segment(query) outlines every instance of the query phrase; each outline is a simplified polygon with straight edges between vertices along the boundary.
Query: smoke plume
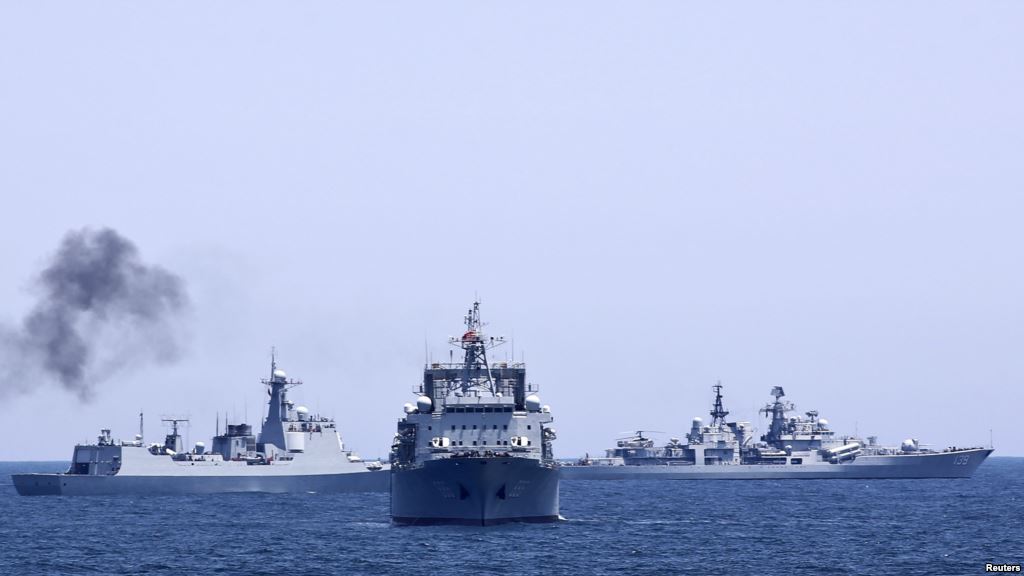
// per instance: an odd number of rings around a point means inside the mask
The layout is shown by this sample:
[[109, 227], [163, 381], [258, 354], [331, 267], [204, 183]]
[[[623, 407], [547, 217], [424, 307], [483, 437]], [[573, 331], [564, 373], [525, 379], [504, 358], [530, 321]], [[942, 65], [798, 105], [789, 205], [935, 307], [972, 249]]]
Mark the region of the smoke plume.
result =
[[88, 400], [94, 385], [118, 368], [141, 361], [172, 362], [178, 355], [176, 322], [187, 307], [187, 296], [181, 279], [164, 269], [142, 263], [136, 246], [112, 229], [86, 230], [68, 232], [53, 259], [36, 280], [40, 297], [19, 328], [4, 330], [0, 338], [5, 352], [19, 368], [19, 374], [4, 374], [5, 388], [26, 391], [25, 377], [32, 373], [50, 376], [66, 389]]

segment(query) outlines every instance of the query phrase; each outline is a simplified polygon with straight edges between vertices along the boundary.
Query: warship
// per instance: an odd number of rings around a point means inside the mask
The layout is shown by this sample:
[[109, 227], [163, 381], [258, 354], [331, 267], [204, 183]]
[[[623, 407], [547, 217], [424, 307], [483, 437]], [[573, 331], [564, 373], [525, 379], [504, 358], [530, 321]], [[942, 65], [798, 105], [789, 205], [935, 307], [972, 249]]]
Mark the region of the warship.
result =
[[404, 405], [405, 416], [398, 423], [391, 454], [391, 517], [396, 524], [455, 524], [488, 525], [510, 522], [549, 522], [559, 519], [559, 476], [551, 445], [556, 435], [549, 407], [541, 404], [536, 388], [527, 384], [524, 363], [504, 362], [488, 364], [487, 351], [503, 343], [504, 338], [484, 337], [477, 301], [466, 314], [466, 331], [461, 337], [448, 339], [450, 344], [464, 353], [464, 362], [428, 363], [425, 367], [416, 402]]
[[218, 430], [208, 451], [202, 441], [187, 450], [178, 429], [188, 419], [164, 418], [171, 429], [162, 443], [146, 444], [143, 440], [143, 417], [141, 413], [139, 434], [129, 441], [114, 440], [109, 429], [102, 430], [96, 443], [75, 445], [71, 466], [66, 472], [53, 474], [14, 474], [11, 479], [20, 495], [171, 495], [234, 492], [386, 492], [389, 478], [381, 462], [365, 462], [354, 452], [346, 450], [333, 419], [311, 413], [306, 407], [295, 405], [288, 397], [288, 391], [302, 383], [288, 378], [272, 358], [270, 379], [261, 380], [269, 395], [267, 413], [258, 437], [248, 423], [226, 424], [223, 434]]
[[772, 388], [773, 401], [759, 411], [769, 420], [768, 431], [757, 440], [755, 431], [749, 422], [728, 422], [721, 392], [722, 384], [713, 386], [715, 396], [710, 423], [706, 426], [702, 418], [695, 417], [684, 441], [673, 437], [664, 446], [658, 446], [642, 431], [618, 441], [616, 446], [607, 450], [604, 458], [586, 458], [560, 467], [561, 477], [566, 480], [581, 479], [607, 480], [624, 479], [785, 479], [792, 478], [821, 479], [968, 478], [994, 450], [990, 447], [930, 449], [911, 437], [896, 447], [879, 446], [876, 437], [839, 436], [831, 428], [828, 421], [813, 410], [797, 416], [794, 404], [783, 400], [785, 394], [782, 387]]

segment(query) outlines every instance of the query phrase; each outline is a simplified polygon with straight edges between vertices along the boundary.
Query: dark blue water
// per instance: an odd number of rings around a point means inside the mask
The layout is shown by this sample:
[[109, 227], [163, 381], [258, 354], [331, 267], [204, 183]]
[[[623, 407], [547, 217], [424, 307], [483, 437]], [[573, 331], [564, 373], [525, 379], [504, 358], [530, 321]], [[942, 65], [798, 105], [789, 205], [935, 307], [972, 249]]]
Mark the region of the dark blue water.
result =
[[494, 527], [400, 527], [389, 524], [387, 495], [241, 495], [128, 498], [18, 497], [8, 478], [13, 471], [56, 471], [64, 465], [0, 463], [0, 572], [7, 574], [419, 574], [902, 574], [983, 574], [985, 562], [1024, 562], [1024, 458], [992, 458], [970, 480], [840, 480], [732, 481], [563, 482], [561, 495], [563, 522], [545, 525], [510, 525]]

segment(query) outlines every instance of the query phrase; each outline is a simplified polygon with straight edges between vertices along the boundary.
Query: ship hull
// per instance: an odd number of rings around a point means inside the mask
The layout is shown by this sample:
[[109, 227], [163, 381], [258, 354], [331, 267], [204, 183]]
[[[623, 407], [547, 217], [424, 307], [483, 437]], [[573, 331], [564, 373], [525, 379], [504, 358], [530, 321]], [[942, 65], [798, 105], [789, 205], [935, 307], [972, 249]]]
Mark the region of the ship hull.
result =
[[295, 493], [307, 492], [320, 493], [369, 492], [387, 492], [390, 476], [386, 470], [333, 474], [289, 475], [259, 476], [254, 475], [238, 476], [163, 476], [44, 474], [12, 474], [13, 485], [21, 496], [53, 495], [76, 496], [101, 495], [178, 495], [240, 492]]
[[714, 479], [753, 480], [776, 479], [902, 479], [939, 478], [969, 478], [988, 456], [992, 453], [992, 449], [974, 449], [932, 454], [871, 456], [861, 456], [852, 461], [838, 464], [814, 463], [795, 465], [773, 465], [761, 464], [696, 466], [692, 465], [570, 465], [560, 467], [560, 475], [563, 480], [631, 480], [641, 479], [660, 480], [703, 480]]
[[557, 468], [529, 458], [450, 458], [430, 461], [414, 468], [393, 469], [391, 473], [391, 512], [394, 523], [415, 525], [437, 524], [490, 525], [511, 522], [551, 522], [559, 519], [559, 476]]

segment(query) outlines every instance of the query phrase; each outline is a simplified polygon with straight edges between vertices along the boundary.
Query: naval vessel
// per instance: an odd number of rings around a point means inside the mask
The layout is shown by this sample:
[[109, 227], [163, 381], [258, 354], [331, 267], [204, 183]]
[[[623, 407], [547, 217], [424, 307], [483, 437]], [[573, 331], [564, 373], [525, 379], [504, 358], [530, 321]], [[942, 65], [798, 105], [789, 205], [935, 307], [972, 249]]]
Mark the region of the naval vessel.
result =
[[485, 337], [480, 320], [479, 301], [465, 315], [466, 331], [461, 337], [450, 338], [449, 343], [462, 351], [463, 363], [427, 363], [416, 403], [405, 404], [405, 416], [398, 423], [391, 454], [391, 517], [398, 524], [457, 524], [488, 525], [514, 521], [525, 522], [553, 521], [559, 519], [559, 476], [551, 445], [556, 435], [549, 407], [541, 404], [536, 388], [527, 384], [524, 363], [502, 362], [488, 364], [487, 351], [503, 342], [503, 338]]
[[768, 430], [758, 440], [754, 429], [749, 422], [728, 422], [721, 392], [722, 384], [713, 386], [715, 396], [710, 423], [706, 425], [701, 417], [693, 418], [691, 427], [684, 440], [672, 437], [666, 445], [658, 446], [642, 431], [618, 441], [616, 446], [607, 450], [604, 458], [585, 458], [561, 467], [561, 477], [566, 480], [579, 479], [611, 480], [618, 479], [776, 479], [799, 478], [815, 479], [836, 478], [867, 479], [905, 478], [968, 478], [994, 450], [990, 447], [930, 449], [911, 437], [896, 447], [879, 446], [876, 437], [839, 436], [831, 428], [828, 421], [813, 410], [798, 415], [793, 404], [785, 400], [783, 387], [772, 388], [773, 401], [760, 410], [768, 419]]
[[288, 391], [302, 383], [288, 378], [272, 359], [270, 379], [261, 380], [269, 395], [267, 411], [260, 433], [256, 436], [248, 423], [226, 424], [222, 434], [219, 428], [209, 451], [203, 442], [198, 442], [190, 449], [184, 446], [179, 427], [186, 419], [164, 419], [171, 429], [162, 443], [146, 444], [143, 439], [143, 421], [140, 413], [140, 430], [133, 440], [119, 441], [113, 438], [109, 429], [103, 429], [96, 443], [75, 445], [70, 467], [66, 472], [54, 474], [13, 474], [12, 479], [18, 493], [24, 495], [168, 495], [232, 492], [387, 492], [389, 475], [381, 462], [365, 462], [355, 453], [346, 449], [333, 419], [312, 413], [288, 398]]

